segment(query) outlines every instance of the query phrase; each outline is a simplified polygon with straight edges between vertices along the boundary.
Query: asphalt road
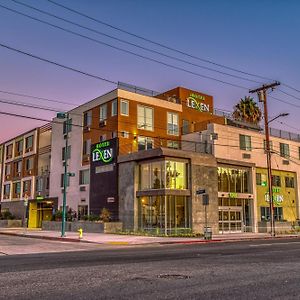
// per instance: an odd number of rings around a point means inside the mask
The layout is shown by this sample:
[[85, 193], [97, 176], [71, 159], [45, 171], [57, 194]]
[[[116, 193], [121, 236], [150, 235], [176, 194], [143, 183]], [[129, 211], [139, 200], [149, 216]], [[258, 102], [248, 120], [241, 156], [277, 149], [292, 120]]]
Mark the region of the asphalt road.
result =
[[300, 239], [278, 239], [273, 240], [185, 245], [179, 245], [136, 247], [117, 249], [103, 249], [88, 251], [0, 256], [0, 299], [175, 299], [300, 299]]

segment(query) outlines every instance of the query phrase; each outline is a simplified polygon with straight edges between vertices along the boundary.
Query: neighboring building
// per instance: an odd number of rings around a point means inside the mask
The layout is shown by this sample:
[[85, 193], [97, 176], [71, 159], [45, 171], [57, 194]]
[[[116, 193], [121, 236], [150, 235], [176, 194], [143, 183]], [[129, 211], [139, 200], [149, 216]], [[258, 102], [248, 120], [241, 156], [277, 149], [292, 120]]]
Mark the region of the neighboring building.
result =
[[[266, 231], [266, 221], [270, 219], [269, 200], [267, 190], [267, 171], [264, 134], [253, 127], [247, 127], [247, 124], [230, 121], [230, 125], [208, 124], [206, 129], [200, 133], [192, 133], [184, 137], [185, 139], [209, 144], [210, 148], [218, 163], [219, 186], [218, 190], [219, 204], [219, 232], [254, 231]], [[300, 139], [298, 135], [271, 129], [272, 168], [274, 209], [277, 227], [290, 230], [292, 225], [299, 219], [299, 184], [299, 159]], [[212, 135], [218, 140], [211, 140]]]
[[[3, 160], [3, 156], [4, 152], [3, 149], [4, 149], [2, 144], [0, 144], [0, 198], [2, 194], [2, 177], [3, 171], [2, 173]], [[0, 202], [0, 212], [1, 210], [1, 200]]]
[[[1, 188], [2, 186], [1, 197], [1, 211], [9, 210], [14, 215], [19, 218], [23, 218], [29, 201], [30, 205], [38, 200], [35, 197], [40, 196], [41, 203], [48, 195], [46, 190], [38, 190], [41, 185], [46, 186], [50, 176], [45, 174], [41, 176], [42, 172], [41, 169], [48, 165], [48, 173], [50, 168], [50, 146], [51, 126], [50, 124], [34, 129], [16, 137], [4, 143], [3, 144], [4, 155], [3, 156], [2, 173]], [[46, 214], [40, 206], [39, 211], [35, 208], [34, 213], [36, 218]]]

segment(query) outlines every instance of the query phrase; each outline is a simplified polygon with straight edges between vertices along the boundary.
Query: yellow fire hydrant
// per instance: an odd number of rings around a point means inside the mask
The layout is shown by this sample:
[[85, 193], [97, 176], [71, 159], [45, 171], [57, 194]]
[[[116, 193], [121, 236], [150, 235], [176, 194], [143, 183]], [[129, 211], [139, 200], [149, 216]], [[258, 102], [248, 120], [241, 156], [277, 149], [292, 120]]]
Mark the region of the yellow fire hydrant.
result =
[[79, 239], [82, 239], [83, 237], [83, 229], [81, 228], [78, 229], [79, 235]]

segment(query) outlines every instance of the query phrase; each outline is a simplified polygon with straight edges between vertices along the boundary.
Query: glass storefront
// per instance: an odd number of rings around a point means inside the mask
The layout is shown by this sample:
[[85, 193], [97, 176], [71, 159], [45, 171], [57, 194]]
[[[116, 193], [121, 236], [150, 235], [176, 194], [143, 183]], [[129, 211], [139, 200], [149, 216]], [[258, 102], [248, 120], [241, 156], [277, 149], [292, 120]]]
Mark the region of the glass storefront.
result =
[[251, 210], [252, 200], [247, 199], [233, 198], [219, 198], [219, 232], [222, 233], [245, 232], [252, 232], [252, 217], [251, 219], [252, 212]]
[[250, 170], [248, 169], [229, 167], [218, 167], [218, 191], [223, 192], [249, 193], [251, 193], [250, 174]]
[[163, 160], [154, 162], [142, 163], [140, 166], [140, 190], [159, 189], [178, 189], [180, 190], [188, 188], [187, 179], [187, 163], [170, 160]]
[[143, 231], [149, 231], [155, 233], [159, 233], [168, 234], [184, 232], [189, 231], [191, 227], [190, 224], [190, 208], [191, 210], [190, 200], [185, 196], [175, 196], [170, 195], [166, 196], [146, 196], [138, 198], [139, 213], [138, 216], [139, 228]]

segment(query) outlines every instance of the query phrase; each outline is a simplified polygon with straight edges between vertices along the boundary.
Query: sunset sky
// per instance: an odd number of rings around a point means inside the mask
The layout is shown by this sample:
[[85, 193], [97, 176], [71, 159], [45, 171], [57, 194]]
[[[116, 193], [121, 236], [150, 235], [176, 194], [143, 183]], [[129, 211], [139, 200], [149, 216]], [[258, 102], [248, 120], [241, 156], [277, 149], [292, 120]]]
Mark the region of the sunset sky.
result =
[[[269, 113], [271, 117], [283, 112], [291, 113], [281, 121], [286, 124], [275, 122], [271, 126], [294, 132], [300, 132], [299, 116], [300, 112], [300, 60], [299, 56], [300, 40], [300, 1], [258, 0], [247, 1], [227, 0], [196, 1], [120, 0], [101, 1], [91, 0], [54, 0], [62, 4], [103, 22], [193, 56], [216, 63], [212, 64], [168, 50], [73, 13], [46, 0], [0, 0], [0, 21], [1, 33], [0, 43], [73, 68], [116, 82], [120, 81], [158, 91], [165, 91], [179, 85], [214, 96], [215, 108], [231, 111], [240, 98], [248, 94], [248, 89], [257, 87], [274, 79], [284, 83], [269, 95], [292, 104], [286, 104], [269, 97]], [[115, 88], [115, 85], [46, 63], [10, 50], [1, 46], [0, 51], [1, 70], [0, 75], [0, 101], [13, 101], [49, 107], [53, 110], [62, 111], [70, 109]], [[47, 12], [114, 37], [202, 66], [257, 81], [253, 82], [218, 73], [143, 50], [62, 21], [25, 7], [16, 2], [21, 2]], [[42, 124], [38, 121], [2, 115], [0, 114], [0, 142]], [[164, 65], [135, 56], [49, 26], [7, 10], [3, 6], [37, 18], [108, 44], [148, 57], [174, 67]], [[55, 116], [55, 112], [23, 107], [0, 103], [0, 112], [8, 112], [50, 120]], [[31, 95], [71, 103], [70, 105], [6, 94], [2, 91]], [[258, 75], [267, 79], [251, 76], [221, 67], [215, 64], [224, 65], [244, 72]], [[195, 73], [244, 87], [239, 88], [189, 73]]]

